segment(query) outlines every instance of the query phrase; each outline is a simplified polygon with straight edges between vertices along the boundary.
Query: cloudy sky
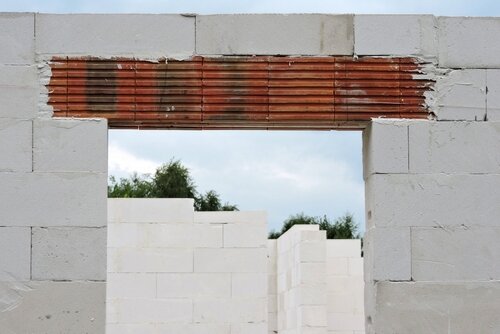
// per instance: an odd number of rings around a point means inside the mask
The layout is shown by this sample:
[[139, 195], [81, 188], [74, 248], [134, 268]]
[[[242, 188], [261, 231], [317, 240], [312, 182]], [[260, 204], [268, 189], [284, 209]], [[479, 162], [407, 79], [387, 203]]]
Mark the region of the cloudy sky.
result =
[[[364, 225], [364, 188], [362, 176], [361, 147], [361, 132], [308, 132], [220, 131], [216, 132], [168, 131], [109, 131], [109, 174], [119, 176], [125, 176], [133, 172], [150, 173], [159, 165], [173, 158], [180, 159], [191, 171], [200, 191], [216, 189], [226, 201], [237, 204], [241, 210], [268, 210], [270, 228], [279, 228], [283, 220], [291, 214], [301, 212], [313, 215], [327, 215], [334, 218], [348, 211], [353, 213], [362, 230]], [[395, 0], [378, 1], [372, 0], [238, 0], [176, 0], [90, 0], [86, 1], [70, 0], [0, 0], [0, 11], [14, 11], [64, 13], [195, 13], [203, 14], [228, 13], [425, 13], [438, 15], [495, 16], [500, 15], [500, 1], [428, 0], [409, 1]]]

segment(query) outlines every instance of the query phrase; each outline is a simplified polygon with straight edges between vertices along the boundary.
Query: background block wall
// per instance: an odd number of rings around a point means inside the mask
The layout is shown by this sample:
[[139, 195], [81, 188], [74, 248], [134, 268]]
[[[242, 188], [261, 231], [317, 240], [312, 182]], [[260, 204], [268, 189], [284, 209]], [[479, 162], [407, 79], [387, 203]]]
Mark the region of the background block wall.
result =
[[326, 231], [319, 231], [318, 225], [295, 225], [277, 240], [277, 291], [278, 333], [291, 333], [304, 334], [310, 332], [327, 334], [327, 303], [324, 292], [327, 290], [326, 273]]
[[326, 249], [327, 255], [326, 259], [327, 269], [326, 273], [327, 291], [327, 310], [328, 334], [362, 334], [365, 332], [364, 323], [364, 290], [363, 267], [363, 259], [361, 256], [361, 242], [359, 239], [355, 240], [343, 240], [333, 239], [331, 240], [326, 240]]
[[107, 333], [140, 332], [193, 333], [221, 333], [234, 334], [248, 333], [265, 334], [268, 330], [268, 268], [266, 215], [261, 212], [194, 212], [192, 199], [109, 199], [108, 252]]

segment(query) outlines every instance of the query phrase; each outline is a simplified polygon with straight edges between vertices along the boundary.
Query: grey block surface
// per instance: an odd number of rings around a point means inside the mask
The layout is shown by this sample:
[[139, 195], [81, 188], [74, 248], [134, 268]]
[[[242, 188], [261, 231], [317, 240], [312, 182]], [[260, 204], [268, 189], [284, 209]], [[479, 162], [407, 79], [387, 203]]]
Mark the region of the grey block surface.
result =
[[0, 225], [21, 226], [106, 226], [107, 177], [105, 173], [0, 173], [0, 183], [2, 187], [0, 194]]
[[105, 282], [29, 282], [20, 289], [13, 286], [6, 287], [10, 293], [17, 296], [16, 302], [19, 305], [8, 311], [0, 312], [0, 327], [3, 334], [105, 334]]
[[2, 52], [0, 52], [0, 63], [5, 64], [32, 64], [34, 61], [34, 13], [0, 13], [0, 44], [2, 47]]
[[440, 173], [457, 174], [462, 173], [489, 174], [500, 174], [500, 122], [422, 122], [411, 124], [409, 128], [409, 160], [410, 173]]
[[412, 55], [416, 55], [437, 57], [437, 19], [432, 15], [355, 15], [354, 19], [355, 35], [355, 54], [360, 55], [389, 55], [396, 56], [401, 55], [405, 56]]
[[32, 172], [32, 122], [28, 120], [4, 119], [0, 118], [0, 172]]
[[393, 227], [387, 228], [379, 227], [371, 228], [366, 231], [363, 246], [365, 251], [364, 260], [365, 275], [364, 276], [366, 282], [374, 281], [393, 280], [410, 280], [412, 275], [411, 250], [411, 232], [409, 227]]
[[436, 106], [434, 110], [438, 120], [476, 120], [480, 121], [484, 120], [486, 115], [487, 89], [487, 72], [483, 69], [465, 69], [463, 70], [453, 70], [443, 76], [438, 76], [436, 84]]
[[463, 226], [452, 228], [412, 228], [412, 275], [414, 280], [419, 281], [479, 281], [500, 280], [500, 267], [497, 262], [500, 257], [500, 245], [498, 241], [500, 237], [500, 227], [469, 227]]
[[106, 173], [108, 165], [107, 160], [107, 150], [108, 146], [107, 139], [107, 121], [104, 119], [36, 119], [33, 125], [33, 149], [34, 171], [60, 171], [97, 172]]
[[370, 174], [385, 173], [408, 173], [408, 122], [399, 120], [388, 121], [384, 120], [373, 120], [367, 128], [363, 132], [363, 177], [366, 179]]
[[124, 14], [36, 14], [36, 53], [41, 54], [72, 54], [102, 56], [122, 55], [142, 57], [187, 56], [194, 54], [195, 42], [195, 18], [180, 15]]
[[402, 333], [409, 334], [438, 333], [469, 334], [473, 333], [490, 334], [500, 333], [500, 305], [498, 301], [500, 297], [500, 282], [423, 283], [412, 283], [380, 282], [375, 286], [377, 298], [375, 314], [366, 314], [367, 318], [371, 316], [376, 326], [368, 326], [368, 333], [387, 334]]
[[439, 64], [441, 67], [462, 68], [496, 68], [500, 67], [500, 59], [498, 55], [500, 52], [500, 43], [498, 43], [498, 37], [500, 33], [500, 18], [488, 17], [439, 17]]
[[26, 281], [30, 279], [31, 257], [31, 227], [0, 227], [0, 281]]
[[500, 217], [500, 207], [498, 200], [498, 190], [500, 186], [500, 174], [460, 174], [456, 175], [446, 174], [377, 174], [369, 177], [366, 182], [366, 209], [368, 213], [367, 228], [374, 226], [380, 227], [397, 226], [458, 226], [463, 224], [467, 226], [499, 226]]
[[32, 239], [32, 280], [106, 280], [106, 228], [59, 228], [55, 227], [43, 228], [34, 227]]
[[38, 82], [36, 66], [12, 65], [0, 65], [0, 118], [30, 119], [35, 117], [38, 105]]
[[352, 55], [354, 43], [353, 36], [353, 15], [293, 14], [289, 15], [277, 14], [265, 14], [263, 15], [217, 15], [197, 16], [196, 27], [196, 50], [197, 54], [216, 55], [222, 54], [247, 55], [271, 55], [275, 54], [290, 55]]
[[500, 121], [500, 69], [489, 69], [486, 71], [487, 81], [487, 119], [490, 121]]

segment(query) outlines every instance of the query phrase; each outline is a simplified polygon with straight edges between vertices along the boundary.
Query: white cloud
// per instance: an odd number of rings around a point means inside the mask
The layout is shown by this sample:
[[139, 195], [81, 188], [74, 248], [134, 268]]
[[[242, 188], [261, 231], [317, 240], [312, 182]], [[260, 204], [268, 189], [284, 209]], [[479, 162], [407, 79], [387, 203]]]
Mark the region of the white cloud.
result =
[[119, 177], [128, 175], [134, 172], [141, 174], [152, 174], [160, 164], [154, 161], [142, 158], [139, 157], [129, 152], [125, 149], [113, 143], [109, 145], [108, 152], [108, 169], [109, 175], [113, 175]]

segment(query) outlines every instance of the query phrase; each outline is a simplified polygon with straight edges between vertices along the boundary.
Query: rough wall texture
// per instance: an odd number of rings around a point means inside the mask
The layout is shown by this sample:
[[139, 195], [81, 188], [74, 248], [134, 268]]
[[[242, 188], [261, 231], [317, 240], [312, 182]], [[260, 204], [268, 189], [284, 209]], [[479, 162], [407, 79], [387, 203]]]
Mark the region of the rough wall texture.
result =
[[[498, 217], [500, 213], [498, 189], [500, 185], [500, 123], [487, 121], [426, 122], [389, 120], [376, 120], [364, 133], [367, 228], [365, 236], [366, 309], [368, 333], [497, 333], [500, 329], [498, 318], [498, 300], [500, 272], [497, 259], [500, 255], [497, 239], [500, 232]], [[399, 145], [393, 145], [394, 138], [400, 138]], [[399, 163], [404, 156], [407, 166]], [[378, 156], [385, 156], [385, 161], [379, 160]], [[390, 133], [395, 135], [388, 141]]]
[[102, 119], [75, 120], [42, 118], [38, 105], [39, 89], [35, 51], [35, 14], [0, 14], [0, 109], [0, 305], [0, 332], [8, 334], [21, 333], [104, 333], [104, 321], [106, 257], [106, 228], [107, 122]]

